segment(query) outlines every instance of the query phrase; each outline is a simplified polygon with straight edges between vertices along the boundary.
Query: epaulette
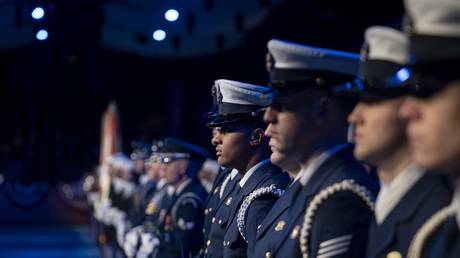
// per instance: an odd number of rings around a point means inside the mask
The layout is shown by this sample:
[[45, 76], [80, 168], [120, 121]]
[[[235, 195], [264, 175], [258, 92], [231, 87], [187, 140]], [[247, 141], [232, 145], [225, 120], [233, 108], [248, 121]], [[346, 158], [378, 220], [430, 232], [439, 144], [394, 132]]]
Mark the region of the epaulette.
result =
[[279, 197], [284, 193], [283, 189], [277, 187], [277, 186], [273, 184], [269, 186], [256, 189], [247, 196], [245, 198], [237, 213], [237, 223], [238, 229], [241, 235], [246, 242], [248, 242], [246, 228], [246, 222], [248, 214], [249, 208], [252, 202], [258, 198], [265, 195], [273, 195]]
[[[337, 193], [344, 192], [350, 192], [354, 194], [362, 200], [369, 208], [372, 212], [374, 208], [373, 196], [367, 188], [361, 185], [355, 183], [354, 180], [344, 180], [334, 184], [324, 189], [315, 196], [309, 204], [306, 210], [303, 224], [301, 229], [300, 236], [300, 247], [303, 258], [309, 258], [308, 241], [312, 225], [313, 219], [317, 210], [320, 206], [326, 200], [332, 196]], [[351, 241], [351, 236], [343, 236], [343, 241]]]

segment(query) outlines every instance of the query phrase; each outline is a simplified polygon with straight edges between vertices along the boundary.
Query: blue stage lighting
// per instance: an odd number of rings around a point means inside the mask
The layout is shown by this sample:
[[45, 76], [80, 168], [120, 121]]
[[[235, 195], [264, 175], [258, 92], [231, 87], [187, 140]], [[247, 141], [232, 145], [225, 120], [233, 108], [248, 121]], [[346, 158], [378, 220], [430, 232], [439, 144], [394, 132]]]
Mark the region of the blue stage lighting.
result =
[[161, 41], [165, 39], [166, 37], [166, 32], [163, 30], [156, 30], [153, 34], [153, 39], [157, 41]]
[[177, 10], [173, 9], [170, 9], [165, 12], [165, 19], [172, 22], [177, 20], [179, 17], [179, 12]]
[[36, 9], [35, 7], [31, 13], [32, 18], [36, 19], [39, 20], [37, 19], [42, 19], [45, 15], [45, 10], [41, 7], [36, 7]]
[[46, 30], [43, 29], [39, 30], [36, 34], [36, 38], [41, 41], [46, 40], [48, 37], [48, 32]]
[[410, 70], [407, 68], [403, 68], [399, 70], [396, 75], [399, 81], [403, 82], [410, 78], [411, 74]]

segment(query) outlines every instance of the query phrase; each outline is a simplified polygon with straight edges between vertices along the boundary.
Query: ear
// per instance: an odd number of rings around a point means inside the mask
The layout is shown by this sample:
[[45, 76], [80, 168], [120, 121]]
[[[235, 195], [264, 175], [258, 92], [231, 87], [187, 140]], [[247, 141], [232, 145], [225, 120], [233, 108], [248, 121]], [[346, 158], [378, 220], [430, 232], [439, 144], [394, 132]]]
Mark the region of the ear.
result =
[[251, 135], [250, 144], [252, 147], [256, 147], [261, 145], [263, 142], [265, 138], [265, 133], [263, 129], [261, 128], [255, 128], [257, 129], [253, 129]]
[[181, 175], [185, 175], [187, 171], [189, 161], [184, 159], [185, 160], [180, 160], [179, 170]]

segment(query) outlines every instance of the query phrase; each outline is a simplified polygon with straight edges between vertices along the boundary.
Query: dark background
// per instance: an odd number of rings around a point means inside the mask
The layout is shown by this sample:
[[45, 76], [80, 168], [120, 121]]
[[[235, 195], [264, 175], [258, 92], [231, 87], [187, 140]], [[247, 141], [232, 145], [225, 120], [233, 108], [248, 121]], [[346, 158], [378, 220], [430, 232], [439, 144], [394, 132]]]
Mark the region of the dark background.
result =
[[[273, 37], [320, 47], [359, 52], [363, 39], [364, 29], [371, 25], [388, 25], [399, 28], [403, 11], [401, 1], [337, 0], [272, 1], [266, 0], [225, 1], [221, 0], [155, 1], [50, 0], [41, 2], [48, 8], [45, 21], [35, 22], [30, 17], [30, 8], [38, 1], [0, 1], [0, 8], [13, 6], [14, 30], [31, 25], [31, 33], [44, 26], [50, 31], [50, 39], [43, 41], [31, 40], [25, 43], [18, 39], [15, 44], [0, 49], [0, 172], [6, 181], [13, 179], [29, 184], [38, 180], [52, 183], [76, 181], [98, 161], [101, 115], [111, 99], [116, 101], [120, 111], [124, 150], [129, 153], [131, 140], [150, 140], [167, 135], [182, 138], [210, 149], [210, 130], [204, 126], [203, 114], [211, 108], [210, 88], [215, 79], [224, 78], [265, 85], [267, 81], [265, 66], [266, 42]], [[174, 5], [184, 14], [176, 23], [178, 29], [162, 43], [165, 54], [153, 55], [131, 50], [140, 46], [145, 49], [154, 44], [149, 32], [141, 32], [142, 22], [136, 23], [137, 17], [134, 13], [154, 9], [157, 2]], [[121, 26], [134, 40], [122, 50], [109, 44], [121, 39], [101, 32], [108, 26]], [[203, 50], [186, 46], [187, 39], [208, 31], [219, 31], [219, 24], [229, 25], [223, 33], [211, 33], [203, 43]], [[266, 14], [258, 22], [247, 25], [249, 14], [243, 11], [249, 4]], [[120, 13], [120, 23], [114, 24], [106, 5], [118, 6], [130, 11]], [[195, 26], [201, 15], [218, 17], [219, 21], [210, 19], [205, 25]], [[228, 14], [225, 8], [213, 8], [220, 5], [237, 6], [241, 12]], [[16, 35], [0, 30], [0, 42]], [[125, 28], [121, 23], [125, 20], [131, 21]], [[230, 48], [227, 42], [233, 42]]]

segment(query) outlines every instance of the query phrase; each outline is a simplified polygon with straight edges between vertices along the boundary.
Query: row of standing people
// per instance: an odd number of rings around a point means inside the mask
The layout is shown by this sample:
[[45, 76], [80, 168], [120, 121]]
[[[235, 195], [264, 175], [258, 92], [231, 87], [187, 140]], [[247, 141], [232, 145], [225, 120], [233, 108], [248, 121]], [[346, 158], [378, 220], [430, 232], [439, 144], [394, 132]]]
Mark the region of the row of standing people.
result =
[[[410, 22], [404, 32], [385, 27], [371, 27], [365, 31], [365, 43], [360, 55], [277, 40], [268, 41], [267, 69], [270, 79], [269, 87], [228, 80], [217, 80], [211, 89], [216, 108], [210, 113], [208, 126], [213, 128], [212, 142], [215, 147], [219, 165], [225, 168], [218, 174], [209, 194], [184, 203], [190, 204], [190, 210], [170, 209], [180, 198], [172, 199], [164, 212], [160, 209], [149, 238], [142, 235], [137, 254], [144, 252], [146, 256], [165, 257], [360, 257], [460, 257], [459, 238], [460, 213], [458, 195], [454, 193], [458, 186], [460, 144], [458, 134], [460, 120], [459, 91], [460, 37], [460, 2], [456, 0], [429, 1], [425, 0], [406, 0], [405, 4]], [[190, 150], [160, 152], [161, 164], [174, 164], [167, 156], [180, 156], [179, 160], [188, 160], [182, 154], [190, 154]], [[379, 181], [364, 163], [376, 168]], [[194, 208], [199, 216], [185, 218]], [[176, 193], [179, 184], [169, 183]], [[162, 252], [170, 247], [172, 252]]]

